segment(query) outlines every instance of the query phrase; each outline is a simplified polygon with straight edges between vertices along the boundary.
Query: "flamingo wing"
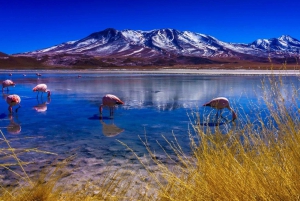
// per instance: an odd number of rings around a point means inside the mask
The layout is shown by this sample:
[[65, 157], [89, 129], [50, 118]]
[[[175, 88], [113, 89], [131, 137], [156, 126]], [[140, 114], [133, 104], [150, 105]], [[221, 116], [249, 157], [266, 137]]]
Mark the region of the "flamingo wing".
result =
[[114, 103], [120, 105], [120, 104], [124, 104], [124, 102], [116, 96], [114, 95], [108, 94], [110, 95], [107, 95], [110, 99], [114, 101]]
[[10, 80], [6, 80], [2, 82], [2, 86], [5, 87], [12, 86], [16, 84], [12, 81]]
[[225, 108], [229, 106], [229, 102], [227, 98], [223, 97], [217, 97], [219, 98], [215, 98], [208, 102], [202, 105], [205, 106], [209, 106], [217, 109], [221, 109]]
[[47, 90], [47, 85], [45, 84], [38, 84], [37, 86], [33, 88], [33, 92], [34, 91], [46, 92]]
[[7, 96], [6, 101], [9, 105], [15, 105], [20, 104], [21, 100], [21, 98], [17, 95], [13, 94], [15, 95], [11, 95]]

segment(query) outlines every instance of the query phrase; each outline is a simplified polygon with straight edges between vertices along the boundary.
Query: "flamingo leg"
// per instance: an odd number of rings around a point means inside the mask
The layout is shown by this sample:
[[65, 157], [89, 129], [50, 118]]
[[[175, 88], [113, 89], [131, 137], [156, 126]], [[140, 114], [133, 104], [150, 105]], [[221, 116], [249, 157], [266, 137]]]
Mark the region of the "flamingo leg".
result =
[[221, 108], [220, 113], [220, 117], [223, 118], [224, 118], [222, 115], [222, 111], [223, 111]]
[[217, 123], [219, 116], [219, 109], [217, 109], [216, 116], [215, 115], [215, 120]]
[[18, 108], [16, 108], [15, 112], [17, 113], [19, 108], [21, 107], [20, 103]]
[[113, 114], [113, 109], [114, 108], [110, 107], [110, 115], [112, 118]]

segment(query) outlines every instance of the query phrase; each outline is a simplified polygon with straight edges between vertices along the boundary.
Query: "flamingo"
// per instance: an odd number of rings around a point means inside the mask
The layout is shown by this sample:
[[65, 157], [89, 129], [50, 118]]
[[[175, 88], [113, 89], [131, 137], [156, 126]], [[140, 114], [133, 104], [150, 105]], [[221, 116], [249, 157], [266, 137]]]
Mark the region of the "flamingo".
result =
[[15, 83], [12, 81], [8, 79], [8, 80], [3, 81], [2, 84], [2, 93], [5, 87], [6, 89], [7, 87], [7, 92], [9, 89], [8, 87], [11, 86], [15, 86]]
[[237, 117], [236, 113], [234, 111], [230, 106], [228, 99], [224, 97], [219, 97], [215, 98], [208, 102], [202, 105], [205, 106], [209, 106], [213, 108], [218, 110], [216, 116], [217, 119], [218, 117], [218, 113], [220, 110], [220, 116], [223, 117], [221, 116], [222, 110], [222, 109], [226, 108], [230, 110], [232, 113], [232, 121], [234, 121]]
[[12, 95], [7, 96], [6, 101], [9, 105], [8, 109], [11, 114], [12, 112], [12, 107], [16, 105], [19, 105], [19, 107], [15, 109], [17, 110], [15, 110], [17, 113], [18, 109], [22, 106], [20, 105], [21, 99], [18, 95], [14, 94]]
[[117, 96], [110, 94], [106, 94], [102, 99], [102, 103], [99, 108], [100, 113], [102, 116], [102, 111], [104, 106], [105, 106], [109, 107], [110, 111], [110, 116], [113, 116], [114, 110], [115, 105], [119, 105], [124, 104], [124, 102], [120, 100]]
[[43, 94], [44, 93], [48, 93], [47, 97], [50, 97], [51, 93], [50, 90], [47, 89], [47, 85], [45, 84], [38, 84], [37, 86], [33, 88], [33, 91], [36, 92], [37, 91], [38, 92], [37, 97], [38, 98], [39, 91], [40, 92], [42, 92], [41, 97]]

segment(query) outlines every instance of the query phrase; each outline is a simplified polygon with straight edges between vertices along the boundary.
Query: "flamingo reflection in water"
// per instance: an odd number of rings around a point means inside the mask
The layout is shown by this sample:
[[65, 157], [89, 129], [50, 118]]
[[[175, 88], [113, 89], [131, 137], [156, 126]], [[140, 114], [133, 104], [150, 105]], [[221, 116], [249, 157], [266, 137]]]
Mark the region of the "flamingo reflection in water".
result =
[[100, 122], [102, 125], [102, 133], [107, 137], [114, 137], [120, 134], [125, 130], [123, 129], [122, 129], [116, 126], [112, 120], [112, 123], [110, 124], [106, 124], [100, 117]]
[[10, 94], [2, 93], [2, 97], [6, 102], [6, 99], [9, 95]]
[[43, 98], [41, 102], [39, 101], [41, 100], [37, 100], [37, 103], [39, 103], [32, 108], [34, 109], [38, 112], [43, 112], [47, 111], [47, 104], [50, 104], [51, 100], [50, 96], [49, 98], [48, 96], [47, 101], [43, 101]]
[[[21, 132], [21, 128], [20, 124], [16, 123], [13, 118], [13, 116], [11, 113], [9, 116], [10, 122], [8, 126], [7, 127], [7, 132], [13, 135], [16, 135], [20, 133]], [[16, 119], [17, 121], [17, 118]]]
[[102, 99], [102, 103], [99, 108], [100, 115], [102, 116], [103, 107], [109, 107], [110, 111], [110, 116], [112, 117], [114, 113], [114, 109], [116, 105], [120, 105], [124, 104], [124, 102], [116, 96], [111, 94], [106, 94]]
[[203, 106], [207, 106], [211, 107], [215, 109], [217, 109], [216, 118], [216, 120], [219, 120], [219, 114], [222, 119], [222, 110], [226, 108], [232, 112], [232, 123], [236, 118], [237, 120], [237, 116], [234, 110], [230, 107], [229, 100], [227, 98], [223, 97], [217, 97], [208, 102], [204, 104], [203, 105]]

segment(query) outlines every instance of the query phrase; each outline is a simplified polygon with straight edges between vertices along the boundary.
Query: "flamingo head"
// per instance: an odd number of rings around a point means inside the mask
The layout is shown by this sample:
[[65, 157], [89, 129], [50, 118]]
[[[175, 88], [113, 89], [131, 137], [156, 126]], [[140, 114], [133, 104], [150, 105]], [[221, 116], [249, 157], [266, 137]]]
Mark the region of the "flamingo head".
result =
[[115, 102], [117, 103], [115, 104], [119, 105], [123, 105], [125, 103], [123, 101], [119, 100]]
[[13, 106], [9, 106], [8, 109], [11, 114], [13, 112], [12, 107]]
[[47, 97], [50, 97], [51, 95], [51, 93], [49, 89], [47, 92], [48, 93]]

